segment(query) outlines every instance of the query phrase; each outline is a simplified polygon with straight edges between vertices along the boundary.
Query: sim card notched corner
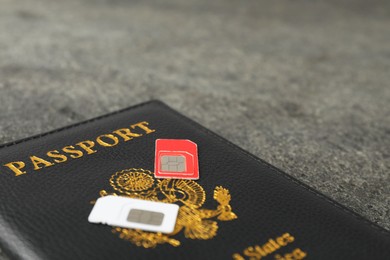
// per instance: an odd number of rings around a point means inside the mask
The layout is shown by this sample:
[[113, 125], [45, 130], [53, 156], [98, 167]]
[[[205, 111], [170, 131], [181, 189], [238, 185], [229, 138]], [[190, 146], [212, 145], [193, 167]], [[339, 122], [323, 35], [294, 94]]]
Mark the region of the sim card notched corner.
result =
[[141, 230], [154, 232], [169, 233], [173, 232], [176, 222], [179, 209], [179, 205], [166, 203], [150, 201], [110, 195], [99, 198], [96, 202], [88, 218], [89, 223], [98, 223], [127, 228], [141, 229]]

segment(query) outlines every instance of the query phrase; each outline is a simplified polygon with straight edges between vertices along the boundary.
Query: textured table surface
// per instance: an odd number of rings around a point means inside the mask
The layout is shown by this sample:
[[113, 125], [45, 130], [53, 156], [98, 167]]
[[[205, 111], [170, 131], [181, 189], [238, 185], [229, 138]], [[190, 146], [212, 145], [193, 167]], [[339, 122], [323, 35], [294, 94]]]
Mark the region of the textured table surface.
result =
[[390, 74], [390, 1], [314, 1], [310, 0], [290, 1], [138, 1], [115, 0], [55, 1], [48, 0], [26, 1], [0, 0], [0, 143], [8, 142], [77, 122], [151, 99], [160, 99], [181, 112], [249, 151], [282, 169], [302, 181], [385, 228], [390, 229]]

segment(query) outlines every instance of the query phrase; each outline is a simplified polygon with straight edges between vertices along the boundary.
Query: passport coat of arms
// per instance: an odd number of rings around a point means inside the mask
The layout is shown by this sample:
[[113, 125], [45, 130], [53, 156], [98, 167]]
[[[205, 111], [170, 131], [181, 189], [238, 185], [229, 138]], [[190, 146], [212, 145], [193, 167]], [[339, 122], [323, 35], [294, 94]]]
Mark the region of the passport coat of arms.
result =
[[169, 234], [146, 232], [141, 230], [113, 227], [112, 232], [118, 234], [120, 238], [128, 241], [138, 246], [146, 248], [156, 247], [159, 244], [169, 244], [176, 247], [180, 246], [181, 242], [173, 237], [183, 231], [186, 238], [204, 240], [211, 239], [217, 235], [218, 225], [218, 220], [223, 221], [229, 221], [237, 218], [230, 205], [231, 196], [228, 189], [219, 186], [215, 187], [213, 197], [218, 204], [217, 209], [204, 209], [202, 206], [206, 200], [206, 194], [202, 186], [193, 180], [177, 179], [155, 179], [152, 172], [147, 170], [132, 168], [117, 172], [111, 176], [109, 182], [114, 191], [110, 192], [103, 190], [99, 191], [101, 196], [112, 195], [123, 196], [147, 200], [178, 204], [180, 207], [174, 231]]

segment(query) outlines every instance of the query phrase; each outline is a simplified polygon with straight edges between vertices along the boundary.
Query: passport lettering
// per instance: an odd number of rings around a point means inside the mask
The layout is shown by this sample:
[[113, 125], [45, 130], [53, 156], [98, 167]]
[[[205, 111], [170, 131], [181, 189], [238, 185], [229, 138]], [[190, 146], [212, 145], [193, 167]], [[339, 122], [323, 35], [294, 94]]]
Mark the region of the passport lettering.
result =
[[[262, 245], [249, 246], [248, 248], [244, 249], [242, 254], [237, 253], [232, 256], [234, 260], [239, 260], [254, 259], [259, 260], [269, 256], [277, 251], [282, 249], [288, 245], [293, 243], [295, 241], [295, 237], [289, 233], [284, 233], [284, 234], [274, 239], [269, 239], [268, 242]], [[289, 249], [288, 252], [280, 253], [276, 254], [273, 259], [278, 260], [298, 260], [306, 258], [307, 254], [306, 252], [299, 248], [292, 249], [294, 250]]]
[[121, 142], [126, 142], [138, 137], [155, 132], [155, 130], [150, 128], [148, 122], [144, 121], [132, 124], [129, 128], [124, 128], [118, 129], [110, 133], [99, 135], [93, 140], [85, 140], [72, 145], [66, 146], [59, 150], [53, 150], [49, 151], [44, 155], [31, 155], [27, 160], [10, 162], [2, 165], [10, 170], [17, 176], [23, 175], [27, 173], [27, 168], [31, 168], [36, 171], [44, 168], [53, 166], [57, 164], [66, 162], [70, 159], [77, 159], [82, 157], [85, 155], [89, 155], [98, 152], [99, 149], [103, 147], [113, 147], [117, 145]]

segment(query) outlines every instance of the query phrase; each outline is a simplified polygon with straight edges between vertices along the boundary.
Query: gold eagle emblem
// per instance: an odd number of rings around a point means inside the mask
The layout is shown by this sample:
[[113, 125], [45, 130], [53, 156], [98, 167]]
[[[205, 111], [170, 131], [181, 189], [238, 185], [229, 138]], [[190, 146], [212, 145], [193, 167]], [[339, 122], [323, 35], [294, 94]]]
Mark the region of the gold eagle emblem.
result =
[[135, 229], [130, 229], [117, 227], [113, 227], [112, 232], [118, 234], [120, 238], [129, 241], [134, 244], [146, 248], [150, 248], [158, 245], [167, 243], [176, 247], [180, 245], [180, 241], [172, 237], [183, 230], [185, 238], [194, 239], [207, 240], [216, 236], [218, 228], [218, 224], [216, 220], [225, 221], [233, 220], [237, 218], [230, 205], [231, 196], [228, 189], [219, 186], [215, 187], [213, 199], [218, 203], [217, 209], [205, 209], [201, 208], [206, 200], [206, 194], [203, 188], [196, 182], [191, 180], [173, 179], [154, 179], [152, 171], [141, 169], [132, 168], [117, 172], [112, 175], [109, 182], [114, 191], [110, 193], [104, 190], [99, 191], [101, 196], [112, 195], [125, 196], [147, 200], [178, 204], [180, 207], [174, 231], [169, 234], [147, 232]]

